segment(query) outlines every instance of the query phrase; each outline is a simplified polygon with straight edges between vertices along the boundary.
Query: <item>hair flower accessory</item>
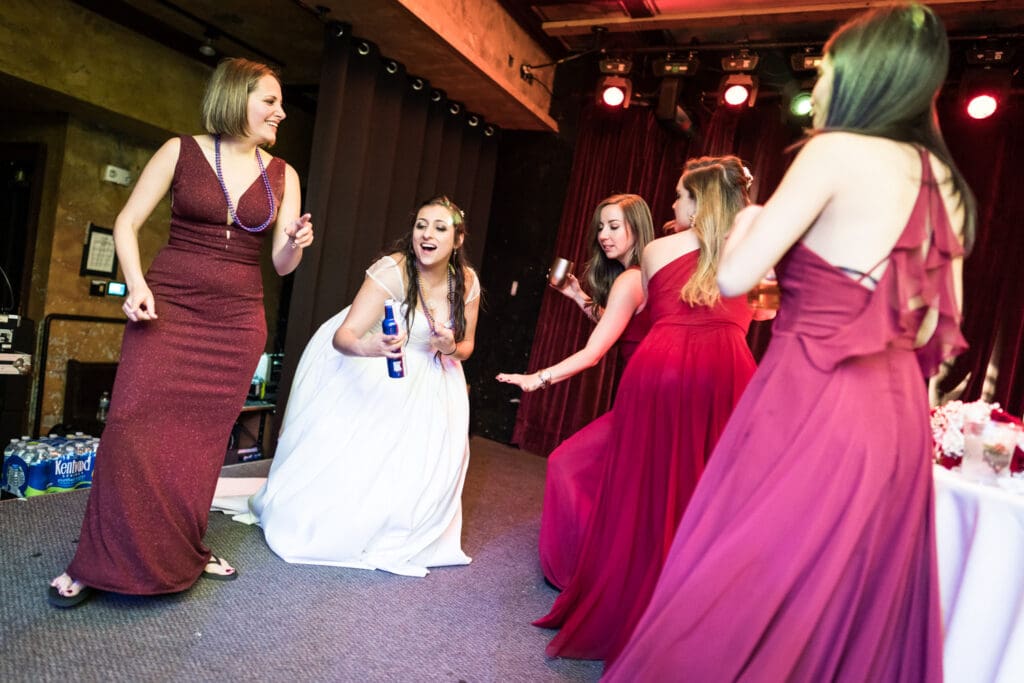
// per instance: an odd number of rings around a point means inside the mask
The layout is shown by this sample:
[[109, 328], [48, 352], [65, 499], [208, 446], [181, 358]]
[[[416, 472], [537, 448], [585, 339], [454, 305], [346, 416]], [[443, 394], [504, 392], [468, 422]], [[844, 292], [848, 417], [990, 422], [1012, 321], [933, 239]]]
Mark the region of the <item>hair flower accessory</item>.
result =
[[754, 179], [752, 174], [748, 167], [744, 165], [742, 168], [743, 173], [746, 180], [745, 187], [748, 191], [752, 185]]

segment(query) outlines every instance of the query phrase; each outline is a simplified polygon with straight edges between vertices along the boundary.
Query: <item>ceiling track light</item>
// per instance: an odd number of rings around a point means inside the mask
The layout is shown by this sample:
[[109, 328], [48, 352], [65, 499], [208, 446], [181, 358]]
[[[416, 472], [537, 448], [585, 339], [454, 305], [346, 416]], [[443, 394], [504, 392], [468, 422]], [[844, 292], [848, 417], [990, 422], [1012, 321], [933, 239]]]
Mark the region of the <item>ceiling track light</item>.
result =
[[214, 57], [217, 55], [217, 51], [214, 45], [214, 41], [220, 37], [220, 32], [211, 27], [207, 27], [204, 32], [204, 42], [198, 48], [199, 53], [207, 57]]
[[721, 64], [722, 70], [728, 73], [745, 72], [753, 71], [757, 68], [759, 61], [759, 55], [744, 49], [739, 50], [739, 51], [721, 59]]
[[652, 63], [652, 69], [655, 76], [690, 76], [695, 74], [699, 66], [699, 62], [695, 52], [690, 52], [687, 57], [683, 58], [676, 57], [670, 53], [663, 58], [655, 59]]
[[797, 72], [816, 71], [820, 65], [823, 58], [823, 55], [820, 49], [808, 47], [801, 52], [795, 53], [790, 56], [790, 64], [793, 71]]
[[630, 73], [632, 69], [632, 60], [625, 58], [606, 58], [599, 61], [599, 69], [601, 74], [610, 75], [616, 75], [623, 76]]

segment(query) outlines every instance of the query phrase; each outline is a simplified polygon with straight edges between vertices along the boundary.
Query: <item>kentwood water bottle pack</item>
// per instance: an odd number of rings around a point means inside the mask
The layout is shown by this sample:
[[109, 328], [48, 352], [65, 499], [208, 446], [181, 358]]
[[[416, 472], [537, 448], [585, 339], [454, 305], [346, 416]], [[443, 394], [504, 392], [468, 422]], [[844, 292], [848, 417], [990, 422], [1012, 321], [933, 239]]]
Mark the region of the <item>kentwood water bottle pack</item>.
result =
[[4, 449], [3, 464], [0, 470], [0, 489], [21, 498], [90, 487], [98, 439], [79, 433], [68, 437], [42, 437], [34, 439], [28, 436], [12, 440]]

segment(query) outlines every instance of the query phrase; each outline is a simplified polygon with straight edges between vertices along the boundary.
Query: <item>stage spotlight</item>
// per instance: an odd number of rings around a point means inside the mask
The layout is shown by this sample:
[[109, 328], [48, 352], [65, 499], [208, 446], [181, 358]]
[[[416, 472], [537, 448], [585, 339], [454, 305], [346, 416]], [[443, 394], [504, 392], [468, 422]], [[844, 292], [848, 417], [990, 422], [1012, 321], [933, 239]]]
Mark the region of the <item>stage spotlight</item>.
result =
[[982, 94], [971, 98], [967, 104], [967, 112], [970, 117], [977, 120], [987, 119], [998, 111], [998, 101], [992, 95]]
[[357, 49], [357, 53], [362, 56], [366, 56], [370, 54], [371, 50], [371, 47], [369, 43], [365, 41], [358, 43]]
[[416, 91], [420, 91], [424, 89], [425, 85], [424, 79], [417, 77], [411, 79], [410, 84], [412, 90]]
[[492, 125], [489, 125], [484, 128], [483, 132], [486, 137], [491, 137], [495, 134], [496, 130]]
[[458, 115], [461, 111], [462, 108], [460, 104], [456, 102], [451, 102], [449, 105], [449, 110], [450, 114], [454, 115]]
[[446, 94], [442, 91], [436, 89], [431, 92], [430, 99], [432, 102], [437, 103], [441, 102], [444, 98]]
[[728, 75], [722, 80], [719, 92], [722, 102], [737, 109], [745, 104], [749, 107], [753, 107], [756, 101], [758, 89], [758, 78], [748, 74], [737, 73]]
[[471, 114], [467, 119], [467, 124], [471, 127], [475, 127], [479, 125], [480, 121], [479, 117], [475, 114]]
[[397, 73], [399, 69], [398, 65], [394, 60], [389, 60], [385, 62], [385, 70], [387, 74], [392, 75]]
[[799, 91], [790, 101], [789, 108], [792, 115], [799, 118], [809, 116], [812, 112], [812, 106], [811, 93], [808, 91]]
[[1009, 69], [993, 68], [985, 68], [965, 71], [961, 79], [960, 88], [960, 97], [965, 107], [967, 114], [973, 119], [980, 120], [989, 118], [997, 114], [1001, 104], [1009, 93], [1012, 74]]
[[632, 96], [632, 82], [627, 78], [616, 76], [606, 76], [599, 81], [597, 91], [597, 100], [599, 104], [603, 104], [609, 107], [617, 107], [628, 108], [630, 104]]

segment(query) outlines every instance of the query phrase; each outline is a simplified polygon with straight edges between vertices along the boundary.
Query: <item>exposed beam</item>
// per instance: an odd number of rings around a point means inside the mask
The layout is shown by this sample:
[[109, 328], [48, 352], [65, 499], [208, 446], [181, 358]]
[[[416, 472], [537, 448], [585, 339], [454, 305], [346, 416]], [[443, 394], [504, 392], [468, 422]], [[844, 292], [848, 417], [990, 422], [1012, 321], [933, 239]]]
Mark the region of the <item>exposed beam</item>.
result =
[[440, 2], [429, 0], [319, 0], [330, 11], [328, 17], [351, 23], [353, 34], [376, 42], [381, 53], [406, 65], [409, 73], [424, 77], [434, 86], [444, 90], [451, 99], [461, 101], [468, 110], [482, 114], [486, 120], [508, 129], [558, 131], [558, 124], [549, 114], [551, 95], [539, 84], [521, 79], [521, 65], [547, 63], [553, 60], [509, 15], [496, 0], [477, 0], [473, 2]]
[[[857, 1], [824, 3], [784, 4], [761, 7], [724, 7], [710, 10], [661, 14], [656, 16], [635, 18], [618, 15], [613, 15], [597, 18], [543, 22], [541, 27], [550, 36], [590, 35], [594, 27], [603, 27], [609, 32], [633, 32], [690, 28], [693, 22], [740, 17], [754, 19], [762, 16], [823, 14], [847, 11], [854, 12], [892, 4], [891, 0], [861, 0]], [[929, 5], [955, 5], [991, 3], [995, 0], [929, 0]]]

